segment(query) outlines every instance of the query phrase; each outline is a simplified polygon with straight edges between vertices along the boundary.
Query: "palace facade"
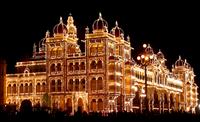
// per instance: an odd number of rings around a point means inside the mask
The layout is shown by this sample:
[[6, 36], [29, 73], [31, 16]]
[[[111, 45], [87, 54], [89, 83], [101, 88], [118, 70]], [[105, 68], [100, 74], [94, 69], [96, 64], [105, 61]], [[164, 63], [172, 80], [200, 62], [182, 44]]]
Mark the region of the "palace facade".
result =
[[[145, 93], [145, 76], [144, 67], [132, 59], [131, 54], [131, 42], [128, 36], [125, 40], [123, 30], [119, 27], [117, 22], [110, 32], [108, 30], [108, 24], [102, 17], [99, 13], [99, 18], [92, 24], [92, 33], [87, 26], [85, 30], [85, 39], [81, 41], [84, 43], [84, 51], [81, 51], [80, 45], [78, 45], [77, 30], [73, 18], [70, 14], [65, 24], [61, 17], [59, 23], [54, 26], [52, 35], [48, 30], [45, 36], [38, 45], [34, 44], [33, 49], [33, 57], [26, 61], [17, 62], [15, 66], [16, 70], [15, 74], [6, 74], [5, 91], [5, 102], [8, 104], [16, 104], [18, 107], [24, 99], [29, 99], [33, 105], [37, 104], [51, 106], [49, 107], [65, 110], [72, 113], [78, 109], [90, 112], [95, 111], [99, 112], [126, 111], [137, 111], [142, 112], [146, 107], [151, 111], [157, 111], [161, 112], [168, 111], [178, 111], [180, 110], [188, 112], [190, 111], [195, 112], [195, 107], [197, 107], [198, 99], [197, 86], [194, 80], [195, 75], [192, 68], [188, 62], [180, 57], [178, 59], [172, 67], [171, 71], [166, 67], [165, 63], [166, 59], [161, 51], [155, 53], [149, 44], [147, 46], [144, 53], [152, 53], [153, 59], [151, 63], [147, 67], [147, 96]], [[148, 97], [148, 107], [145, 106], [145, 98]]]

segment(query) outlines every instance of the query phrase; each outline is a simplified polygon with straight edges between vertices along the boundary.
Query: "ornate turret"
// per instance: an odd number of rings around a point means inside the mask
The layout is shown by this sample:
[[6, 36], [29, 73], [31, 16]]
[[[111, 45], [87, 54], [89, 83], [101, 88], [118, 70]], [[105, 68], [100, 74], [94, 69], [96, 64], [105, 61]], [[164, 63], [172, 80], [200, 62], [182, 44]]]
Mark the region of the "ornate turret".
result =
[[66, 25], [67, 29], [67, 33], [68, 37], [72, 38], [76, 38], [77, 36], [77, 29], [75, 25], [74, 24], [74, 20], [71, 14], [72, 13], [70, 13], [67, 20], [67, 27]]
[[179, 56], [179, 58], [175, 63], [175, 68], [179, 67], [183, 67], [185, 63], [181, 58], [181, 56]]
[[145, 53], [149, 55], [153, 55], [154, 53], [154, 52], [151, 46], [150, 45], [149, 43], [145, 49]]
[[54, 36], [60, 35], [61, 34], [65, 34], [67, 30], [67, 26], [63, 23], [62, 17], [60, 17], [60, 22], [54, 26], [53, 30]]
[[122, 38], [123, 40], [124, 36], [124, 31], [118, 26], [118, 22], [116, 20], [115, 26], [116, 27], [112, 28], [111, 32], [114, 36], [115, 35], [116, 38]]
[[99, 18], [96, 20], [94, 22], [92, 26], [93, 30], [93, 33], [98, 32], [107, 32], [108, 30], [108, 25], [107, 21], [105, 21], [102, 17], [101, 13], [99, 13]]

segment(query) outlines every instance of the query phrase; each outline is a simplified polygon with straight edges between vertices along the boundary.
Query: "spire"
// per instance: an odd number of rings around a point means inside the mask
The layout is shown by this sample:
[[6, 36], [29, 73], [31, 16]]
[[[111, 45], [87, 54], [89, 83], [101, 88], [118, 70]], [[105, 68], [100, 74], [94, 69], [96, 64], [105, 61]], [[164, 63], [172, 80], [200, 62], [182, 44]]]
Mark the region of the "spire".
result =
[[127, 39], [127, 41], [130, 42], [130, 36], [128, 34]]
[[161, 49], [159, 49], [159, 52], [161, 52]]
[[99, 19], [102, 19], [102, 15], [100, 11], [99, 14]]
[[88, 25], [85, 29], [86, 32], [84, 33], [88, 34], [89, 32], [89, 28]]
[[48, 38], [50, 35], [49, 29], [48, 31], [47, 29], [45, 36], [45, 38]]
[[118, 22], [116, 20], [115, 24], [117, 28], [118, 26]]
[[69, 16], [73, 16], [72, 15], [70, 11]]
[[179, 60], [181, 60], [181, 56], [179, 54]]
[[185, 59], [185, 63], [187, 63], [187, 59]]
[[60, 15], [60, 23], [63, 23], [62, 17]]

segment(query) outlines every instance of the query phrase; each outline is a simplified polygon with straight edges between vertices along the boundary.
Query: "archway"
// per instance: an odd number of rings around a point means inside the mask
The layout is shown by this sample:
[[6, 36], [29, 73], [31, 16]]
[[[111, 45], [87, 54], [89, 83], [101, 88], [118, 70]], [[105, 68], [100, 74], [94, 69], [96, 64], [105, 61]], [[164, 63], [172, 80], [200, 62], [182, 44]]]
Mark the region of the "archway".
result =
[[71, 98], [68, 98], [67, 101], [66, 105], [67, 113], [71, 113], [72, 111], [72, 102]]
[[82, 98], [79, 98], [78, 101], [78, 106], [77, 110], [80, 112], [84, 111], [83, 110], [83, 102]]
[[96, 112], [97, 107], [96, 104], [96, 100], [94, 99], [92, 99], [91, 104], [91, 111]]
[[159, 103], [158, 94], [156, 90], [154, 92], [154, 106], [155, 108], [159, 108]]

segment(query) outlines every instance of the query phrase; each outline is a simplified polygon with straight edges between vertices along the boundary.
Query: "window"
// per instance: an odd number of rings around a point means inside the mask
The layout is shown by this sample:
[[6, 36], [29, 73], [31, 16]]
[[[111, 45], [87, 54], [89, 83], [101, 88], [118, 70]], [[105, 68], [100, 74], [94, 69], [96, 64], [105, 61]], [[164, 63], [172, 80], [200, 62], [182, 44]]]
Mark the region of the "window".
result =
[[99, 77], [97, 81], [97, 90], [102, 90], [103, 88], [103, 82], [102, 77]]
[[51, 86], [50, 89], [51, 87], [51, 92], [55, 92], [55, 80], [52, 80], [51, 82]]
[[68, 87], [69, 91], [73, 91], [73, 79], [71, 79], [70, 78]]
[[94, 78], [92, 78], [91, 83], [91, 90], [96, 90], [96, 79]]
[[75, 64], [75, 70], [79, 70], [79, 63], [77, 61]]
[[79, 91], [79, 79], [75, 79], [75, 91]]
[[96, 69], [96, 62], [94, 61], [92, 61], [90, 65], [91, 70], [92, 69]]
[[70, 63], [68, 67], [69, 72], [70, 71], [73, 71], [73, 63]]
[[15, 95], [17, 93], [16, 84], [14, 84], [12, 88], [12, 91]]
[[52, 64], [50, 68], [51, 73], [52, 72], [55, 72], [55, 64]]
[[97, 67], [98, 69], [102, 69], [103, 65], [102, 67], [102, 61], [100, 59], [97, 63]]
[[83, 62], [81, 62], [80, 68], [81, 70], [85, 70], [85, 63]]
[[57, 65], [57, 71], [61, 71], [61, 64], [59, 62]]
[[10, 94], [11, 92], [11, 84], [9, 84], [7, 88], [7, 93]]
[[26, 82], [25, 87], [25, 93], [28, 93], [28, 84]]
[[21, 84], [20, 87], [20, 93], [23, 93], [23, 84]]
[[57, 88], [58, 92], [61, 92], [61, 80], [58, 80], [57, 83]]
[[29, 86], [29, 93], [32, 93], [32, 83], [30, 83]]
[[46, 91], [45, 88], [46, 90], [46, 86], [44, 82], [42, 84], [42, 90], [40, 91], [45, 92]]
[[39, 92], [40, 92], [40, 83], [37, 83], [36, 88], [36, 93]]

